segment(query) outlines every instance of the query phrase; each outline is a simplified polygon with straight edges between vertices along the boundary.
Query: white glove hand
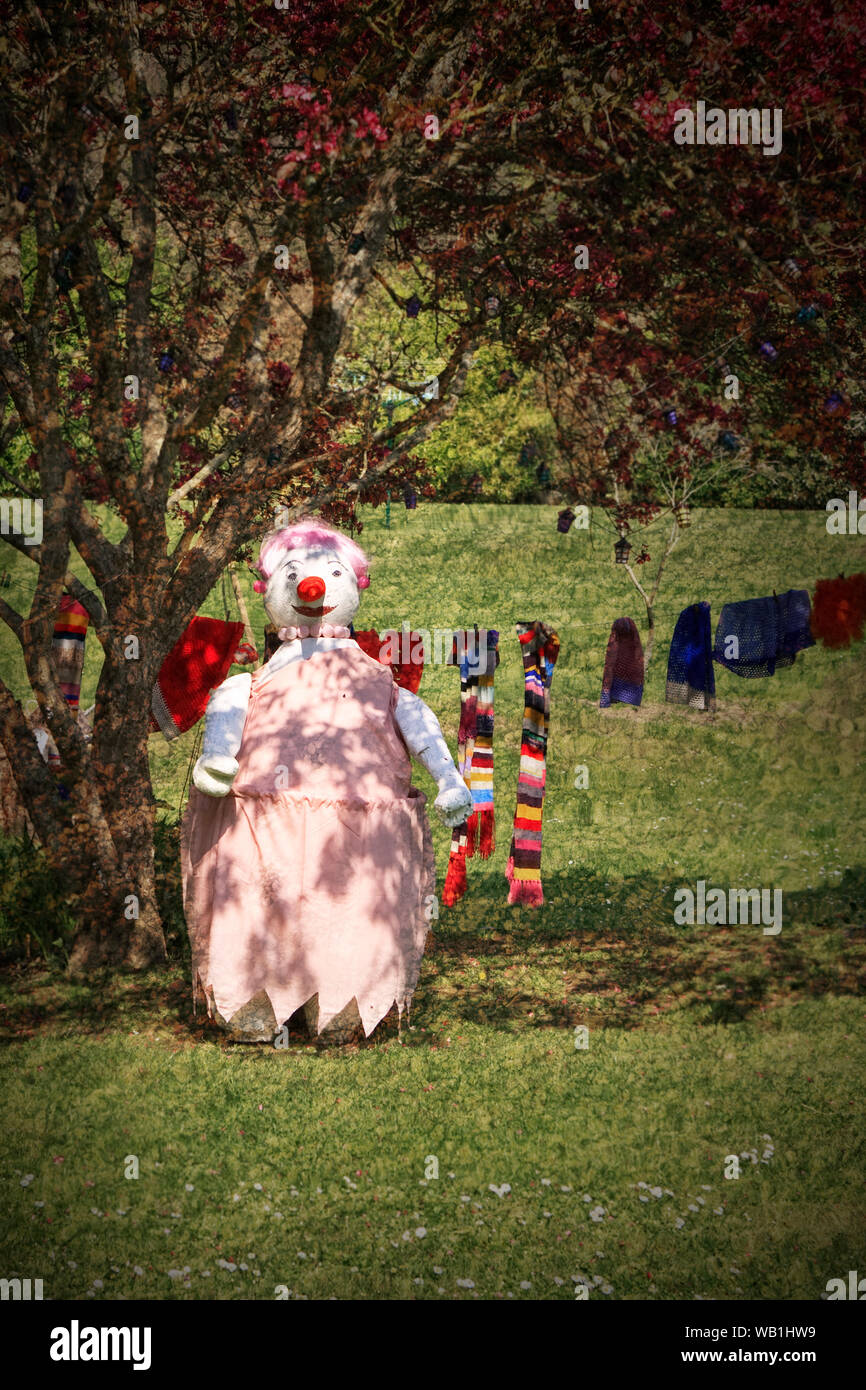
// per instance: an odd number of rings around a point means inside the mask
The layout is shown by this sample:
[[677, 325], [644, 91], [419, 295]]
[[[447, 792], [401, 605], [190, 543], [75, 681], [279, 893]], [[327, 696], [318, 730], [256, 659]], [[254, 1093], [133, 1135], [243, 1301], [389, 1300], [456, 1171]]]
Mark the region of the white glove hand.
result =
[[192, 780], [197, 789], [203, 793], [215, 797], [223, 797], [230, 791], [235, 777], [239, 769], [239, 762], [232, 756], [211, 754], [213, 755], [200, 757], [194, 766]]
[[461, 781], [459, 785], [450, 784], [440, 791], [434, 803], [436, 809], [442, 823], [449, 828], [454, 828], [468, 818], [472, 811], [472, 797], [467, 785]]

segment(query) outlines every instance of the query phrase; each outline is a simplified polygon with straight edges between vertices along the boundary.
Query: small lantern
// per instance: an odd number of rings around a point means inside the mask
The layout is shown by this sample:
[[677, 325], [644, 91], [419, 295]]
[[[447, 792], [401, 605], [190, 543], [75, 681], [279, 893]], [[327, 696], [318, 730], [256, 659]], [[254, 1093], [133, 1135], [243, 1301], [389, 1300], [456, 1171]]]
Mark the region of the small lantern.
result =
[[674, 510], [674, 517], [677, 524], [682, 530], [691, 525], [690, 505], [686, 502], [682, 502], [675, 505]]
[[348, 244], [348, 254], [353, 255], [358, 254], [366, 244], [366, 239], [364, 233], [356, 233], [351, 238]]
[[174, 358], [170, 351], [165, 351], [160, 354], [158, 361], [159, 370], [165, 373], [169, 372], [174, 365]]
[[797, 322], [802, 325], [811, 322], [817, 318], [819, 313], [818, 307], [814, 304], [801, 307], [797, 312], [795, 317]]
[[664, 419], [667, 425], [672, 428], [676, 426], [678, 422], [678, 418], [675, 409], [671, 408], [664, 412]]
[[624, 533], [615, 544], [615, 563], [624, 565], [628, 563], [628, 559], [632, 548], [628, 539]]
[[734, 433], [728, 430], [719, 433], [717, 444], [727, 452], [732, 453], [736, 453], [740, 447], [740, 443]]
[[844, 403], [844, 397], [837, 391], [833, 389], [825, 400], [824, 404], [824, 408], [827, 413], [832, 414], [836, 412]]
[[761, 343], [759, 351], [762, 356], [769, 362], [774, 362], [778, 357], [778, 352], [769, 341]]
[[403, 491], [403, 499], [407, 511], [416, 509], [417, 505], [417, 494], [410, 484], [406, 484]]
[[20, 185], [17, 192], [17, 200], [22, 203], [26, 203], [32, 195], [33, 190], [31, 184], [25, 182]]
[[413, 319], [417, 318], [422, 306], [421, 301], [417, 295], [413, 294], [406, 303], [405, 307], [407, 316]]
[[485, 300], [485, 309], [488, 317], [494, 317], [499, 313], [500, 305], [499, 299], [494, 295], [490, 295]]
[[557, 529], [558, 533], [567, 534], [575, 519], [576, 513], [569, 507], [562, 510], [558, 513]]

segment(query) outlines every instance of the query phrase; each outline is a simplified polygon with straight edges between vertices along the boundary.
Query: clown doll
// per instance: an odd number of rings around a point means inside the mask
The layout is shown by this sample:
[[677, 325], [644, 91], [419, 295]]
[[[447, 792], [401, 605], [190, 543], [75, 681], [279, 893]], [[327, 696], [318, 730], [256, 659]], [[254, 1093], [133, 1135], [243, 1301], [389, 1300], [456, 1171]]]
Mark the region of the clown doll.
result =
[[304, 520], [266, 536], [260, 550], [256, 587], [281, 643], [261, 670], [231, 676], [211, 695], [182, 834], [184, 904], [192, 949], [194, 992], [203, 991], [210, 1015], [238, 1041], [270, 1041], [293, 1013], [302, 1008], [311, 1034], [334, 1042], [372, 1031], [390, 1009], [408, 1007], [417, 981], [435, 898], [435, 868], [425, 795], [411, 785], [410, 754], [431, 774], [439, 790], [434, 804], [445, 826], [454, 827], [471, 812], [471, 796], [450, 755], [435, 715], [418, 696], [396, 686], [391, 669], [362, 652], [348, 630], [369, 580], [367, 556], [354, 541], [320, 521]]

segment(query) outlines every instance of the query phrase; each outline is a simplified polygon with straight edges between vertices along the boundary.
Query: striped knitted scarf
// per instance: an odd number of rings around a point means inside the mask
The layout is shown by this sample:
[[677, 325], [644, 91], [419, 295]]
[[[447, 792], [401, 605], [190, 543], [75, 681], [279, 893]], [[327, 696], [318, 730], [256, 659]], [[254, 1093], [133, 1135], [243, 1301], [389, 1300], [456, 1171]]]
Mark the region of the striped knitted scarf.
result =
[[499, 662], [498, 631], [476, 628], [472, 631], [461, 630], [455, 633], [449, 664], [458, 665], [460, 670], [461, 715], [458, 736], [458, 768], [472, 795], [473, 809], [468, 819], [453, 829], [450, 856], [443, 893], [443, 905], [453, 906], [466, 892], [466, 859], [473, 856], [477, 845], [480, 857], [488, 858], [495, 848], [495, 823], [493, 789], [494, 673]]
[[549, 722], [550, 688], [560, 645], [557, 633], [542, 622], [517, 623], [517, 634], [522, 650], [525, 679], [525, 702], [517, 799], [510, 853], [505, 873], [510, 885], [508, 902], [539, 906], [544, 902], [541, 879], [542, 817], [546, 772], [546, 752]]

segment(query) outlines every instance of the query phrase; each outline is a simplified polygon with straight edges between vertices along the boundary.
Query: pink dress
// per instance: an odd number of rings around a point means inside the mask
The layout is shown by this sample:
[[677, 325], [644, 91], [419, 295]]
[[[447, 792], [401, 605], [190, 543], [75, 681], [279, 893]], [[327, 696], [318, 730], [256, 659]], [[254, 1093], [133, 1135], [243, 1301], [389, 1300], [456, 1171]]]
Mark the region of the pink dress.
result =
[[435, 863], [424, 794], [410, 784], [411, 763], [393, 716], [398, 694], [390, 669], [369, 658], [354, 644], [317, 652], [268, 675], [267, 665], [254, 675], [234, 786], [225, 798], [212, 798], [192, 788], [183, 824], [182, 859], [185, 911], [192, 949], [193, 982], [226, 1021], [263, 988], [268, 993], [279, 1026], [317, 993], [319, 1031], [355, 997], [367, 1036], [393, 1005], [408, 1006], [419, 974], [435, 889]]

